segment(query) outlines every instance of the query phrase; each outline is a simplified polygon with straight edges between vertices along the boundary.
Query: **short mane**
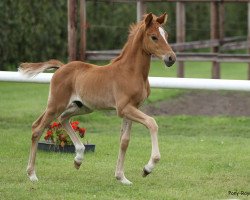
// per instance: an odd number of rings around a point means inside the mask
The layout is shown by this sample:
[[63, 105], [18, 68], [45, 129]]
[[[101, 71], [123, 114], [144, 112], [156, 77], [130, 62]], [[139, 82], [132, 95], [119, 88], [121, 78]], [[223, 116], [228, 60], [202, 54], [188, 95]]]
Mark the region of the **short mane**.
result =
[[141, 28], [143, 25], [143, 21], [140, 22], [136, 24], [136, 23], [131, 24], [129, 28], [129, 32], [128, 39], [123, 48], [119, 56], [111, 60], [111, 63], [113, 63], [117, 61], [121, 60], [121, 59], [124, 55], [125, 50], [126, 50], [129, 45], [133, 40], [136, 34]]

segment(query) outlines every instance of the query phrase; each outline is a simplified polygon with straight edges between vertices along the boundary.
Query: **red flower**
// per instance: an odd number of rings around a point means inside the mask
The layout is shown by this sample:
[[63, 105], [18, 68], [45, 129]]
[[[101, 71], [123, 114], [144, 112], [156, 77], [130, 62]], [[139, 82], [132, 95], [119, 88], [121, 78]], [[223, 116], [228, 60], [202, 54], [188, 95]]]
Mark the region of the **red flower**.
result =
[[79, 128], [79, 131], [78, 129], [80, 137], [83, 138], [85, 134], [86, 130], [85, 128]]
[[73, 121], [75, 122], [71, 122], [71, 125], [75, 125], [78, 126], [79, 124], [79, 122], [77, 121]]
[[[48, 141], [48, 140], [53, 142], [58, 145], [63, 146], [66, 144], [73, 144], [69, 137], [66, 133], [66, 132], [62, 127], [62, 125], [58, 122], [53, 122], [48, 128], [45, 136], [44, 139]], [[79, 127], [79, 123], [78, 121], [74, 121], [70, 123], [72, 127], [79, 135], [82, 139], [85, 135], [86, 129], [84, 128]]]
[[50, 130], [47, 131], [47, 136], [49, 137], [54, 133]]
[[61, 124], [60, 123], [54, 122], [51, 126], [51, 128], [57, 127]]
[[78, 126], [74, 124], [71, 124], [72, 128], [76, 131], [78, 128]]
[[72, 128], [76, 131], [79, 129], [78, 124], [79, 126], [79, 122], [77, 121], [73, 121], [75, 122], [71, 122], [71, 124]]
[[53, 133], [50, 129], [47, 131], [45, 138], [44, 136], [45, 141], [46, 139], [47, 141], [50, 137], [51, 139], [51, 137]]

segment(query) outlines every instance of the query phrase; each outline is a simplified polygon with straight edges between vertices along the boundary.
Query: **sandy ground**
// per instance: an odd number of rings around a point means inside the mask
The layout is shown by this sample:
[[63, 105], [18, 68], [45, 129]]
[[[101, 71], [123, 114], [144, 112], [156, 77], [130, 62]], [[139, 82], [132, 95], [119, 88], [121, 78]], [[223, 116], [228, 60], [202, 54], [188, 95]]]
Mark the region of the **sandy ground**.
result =
[[192, 91], [183, 94], [173, 99], [165, 101], [157, 102], [153, 104], [147, 105], [141, 109], [150, 115], [194, 115], [215, 116], [219, 115], [228, 116], [250, 116], [250, 92], [235, 92], [229, 91], [231, 92], [219, 91]]

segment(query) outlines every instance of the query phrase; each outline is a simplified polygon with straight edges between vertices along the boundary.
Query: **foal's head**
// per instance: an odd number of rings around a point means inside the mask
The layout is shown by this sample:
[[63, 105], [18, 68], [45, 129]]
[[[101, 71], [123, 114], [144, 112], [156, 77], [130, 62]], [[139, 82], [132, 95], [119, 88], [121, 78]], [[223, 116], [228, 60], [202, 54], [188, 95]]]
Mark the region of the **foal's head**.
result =
[[167, 19], [167, 15], [166, 13], [158, 17], [155, 16], [151, 13], [144, 18], [145, 33], [143, 39], [144, 50], [149, 53], [154, 55], [159, 58], [163, 60], [168, 67], [172, 66], [175, 62], [176, 60], [176, 56], [172, 49], [168, 43], [168, 35], [166, 31], [164, 30], [162, 26], [166, 23]]

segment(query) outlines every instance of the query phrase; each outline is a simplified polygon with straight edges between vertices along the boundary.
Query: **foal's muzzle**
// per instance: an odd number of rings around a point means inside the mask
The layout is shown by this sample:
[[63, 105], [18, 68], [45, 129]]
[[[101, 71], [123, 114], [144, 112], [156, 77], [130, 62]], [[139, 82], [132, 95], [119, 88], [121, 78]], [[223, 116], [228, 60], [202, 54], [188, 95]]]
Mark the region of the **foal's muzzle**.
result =
[[176, 60], [176, 56], [174, 52], [172, 52], [168, 54], [167, 53], [164, 57], [163, 55], [163, 59], [164, 61], [166, 66], [169, 67], [170, 67], [174, 64]]

